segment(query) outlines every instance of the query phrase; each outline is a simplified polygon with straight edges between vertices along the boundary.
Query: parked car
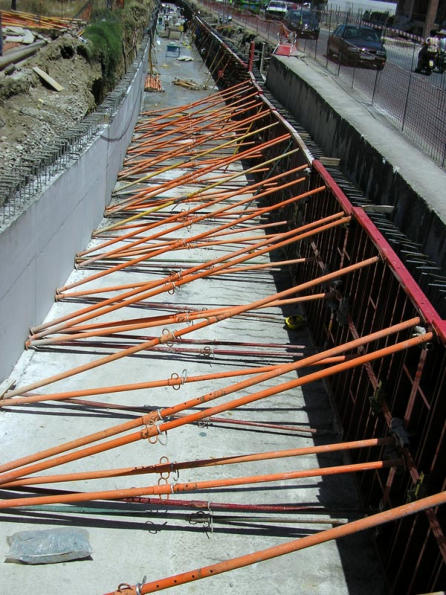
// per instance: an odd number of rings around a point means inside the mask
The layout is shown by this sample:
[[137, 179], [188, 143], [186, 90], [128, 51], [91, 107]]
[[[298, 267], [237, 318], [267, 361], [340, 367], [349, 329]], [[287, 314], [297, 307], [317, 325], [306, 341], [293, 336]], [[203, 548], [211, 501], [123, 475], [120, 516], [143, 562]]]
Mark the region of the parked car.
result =
[[319, 22], [316, 14], [310, 10], [301, 8], [296, 10], [288, 10], [283, 21], [289, 30], [296, 32], [298, 38], [308, 38], [318, 40], [320, 28], [319, 26]]
[[265, 14], [267, 17], [276, 18], [282, 19], [285, 15], [288, 9], [287, 1], [277, 0], [271, 0], [267, 5], [265, 9]]
[[364, 21], [373, 28], [378, 27], [376, 28], [381, 28], [386, 27], [388, 23], [390, 18], [390, 14], [388, 11], [384, 12], [374, 11], [365, 11], [362, 15], [362, 20]]
[[375, 66], [378, 70], [382, 70], [386, 61], [386, 52], [384, 47], [375, 30], [370, 27], [346, 24], [342, 24], [337, 27], [329, 37], [327, 44], [327, 56], [331, 58], [335, 57], [340, 63], [349, 64]]

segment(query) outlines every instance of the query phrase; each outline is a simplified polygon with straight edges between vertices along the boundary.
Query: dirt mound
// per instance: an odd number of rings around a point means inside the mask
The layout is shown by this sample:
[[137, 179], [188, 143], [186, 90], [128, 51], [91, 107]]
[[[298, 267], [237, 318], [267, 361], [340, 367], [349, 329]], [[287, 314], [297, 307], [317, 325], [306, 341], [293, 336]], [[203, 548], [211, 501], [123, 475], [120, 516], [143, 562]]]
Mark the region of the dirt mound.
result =
[[[43, 48], [22, 66], [18, 66], [11, 74], [0, 74], [0, 152], [2, 159], [0, 166], [0, 177], [20, 162], [23, 156], [39, 152], [54, 138], [58, 136], [95, 107], [94, 85], [101, 77], [101, 63], [89, 63], [82, 54], [83, 41], [73, 34], [66, 33]], [[32, 70], [36, 65], [58, 82], [64, 88], [59, 92], [55, 91]]]

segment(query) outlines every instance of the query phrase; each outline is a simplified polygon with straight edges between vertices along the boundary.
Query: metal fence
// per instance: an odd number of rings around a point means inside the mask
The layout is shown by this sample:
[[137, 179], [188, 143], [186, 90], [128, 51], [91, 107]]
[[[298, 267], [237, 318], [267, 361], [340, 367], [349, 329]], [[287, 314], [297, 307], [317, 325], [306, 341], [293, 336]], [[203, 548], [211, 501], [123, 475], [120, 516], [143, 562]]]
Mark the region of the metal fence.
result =
[[[418, 147], [442, 167], [446, 167], [446, 75], [435, 74], [431, 77], [415, 73], [419, 46], [418, 39], [413, 36], [397, 37], [395, 30], [382, 28], [381, 33], [387, 50], [388, 58], [384, 68], [381, 72], [371, 68], [348, 66], [329, 59], [326, 54], [328, 36], [340, 23], [361, 21], [361, 12], [326, 11], [320, 14], [321, 35], [318, 40], [302, 39], [297, 40], [297, 46], [306, 56], [314, 60], [339, 80], [346, 89], [352, 89], [361, 94], [362, 99], [375, 107], [388, 118], [391, 123], [402, 132]], [[234, 22], [248, 28], [274, 45], [280, 41], [282, 25], [278, 20], [269, 20], [260, 15], [256, 15], [236, 9], [232, 5], [211, 0], [204, 0], [201, 4], [218, 15], [222, 22], [227, 22], [229, 18]]]

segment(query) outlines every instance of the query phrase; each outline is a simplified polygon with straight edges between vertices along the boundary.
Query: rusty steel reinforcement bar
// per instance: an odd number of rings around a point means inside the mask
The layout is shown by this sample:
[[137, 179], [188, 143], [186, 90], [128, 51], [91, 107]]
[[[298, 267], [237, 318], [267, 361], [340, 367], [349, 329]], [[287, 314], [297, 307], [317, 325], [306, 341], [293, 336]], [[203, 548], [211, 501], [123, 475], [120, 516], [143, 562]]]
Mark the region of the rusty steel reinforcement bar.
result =
[[416, 514], [422, 511], [440, 506], [446, 503], [446, 492], [441, 492], [401, 506], [400, 506], [336, 527], [283, 544], [201, 568], [196, 569], [169, 577], [140, 585], [132, 586], [124, 583], [120, 584], [116, 590], [106, 595], [133, 595], [150, 593], [205, 578], [294, 552], [332, 540], [355, 534], [368, 529], [403, 518], [407, 516]]

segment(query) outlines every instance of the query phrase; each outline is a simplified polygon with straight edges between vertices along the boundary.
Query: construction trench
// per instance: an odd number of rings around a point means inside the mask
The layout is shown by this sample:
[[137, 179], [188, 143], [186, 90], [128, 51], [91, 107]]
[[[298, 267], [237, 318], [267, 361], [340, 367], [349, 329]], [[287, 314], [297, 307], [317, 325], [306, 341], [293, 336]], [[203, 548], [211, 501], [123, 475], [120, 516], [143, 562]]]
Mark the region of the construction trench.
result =
[[[201, 19], [193, 16], [194, 61], [179, 68], [216, 82], [207, 90], [147, 94], [111, 198], [88, 246], [79, 246], [72, 274], [56, 291], [55, 303], [45, 320], [31, 328], [26, 347], [2, 394], [1, 530], [0, 554], [8, 559], [7, 537], [18, 531], [67, 527], [87, 528], [92, 552], [88, 559], [49, 565], [1, 564], [2, 586], [44, 593], [148, 593], [168, 588], [185, 593], [428, 593], [444, 588], [446, 545], [440, 519], [446, 499], [442, 461], [445, 453], [445, 361], [446, 325], [364, 209], [353, 205], [289, 122], [281, 115], [249, 68]], [[157, 52], [171, 69], [162, 79], [173, 74], [165, 39]]]

